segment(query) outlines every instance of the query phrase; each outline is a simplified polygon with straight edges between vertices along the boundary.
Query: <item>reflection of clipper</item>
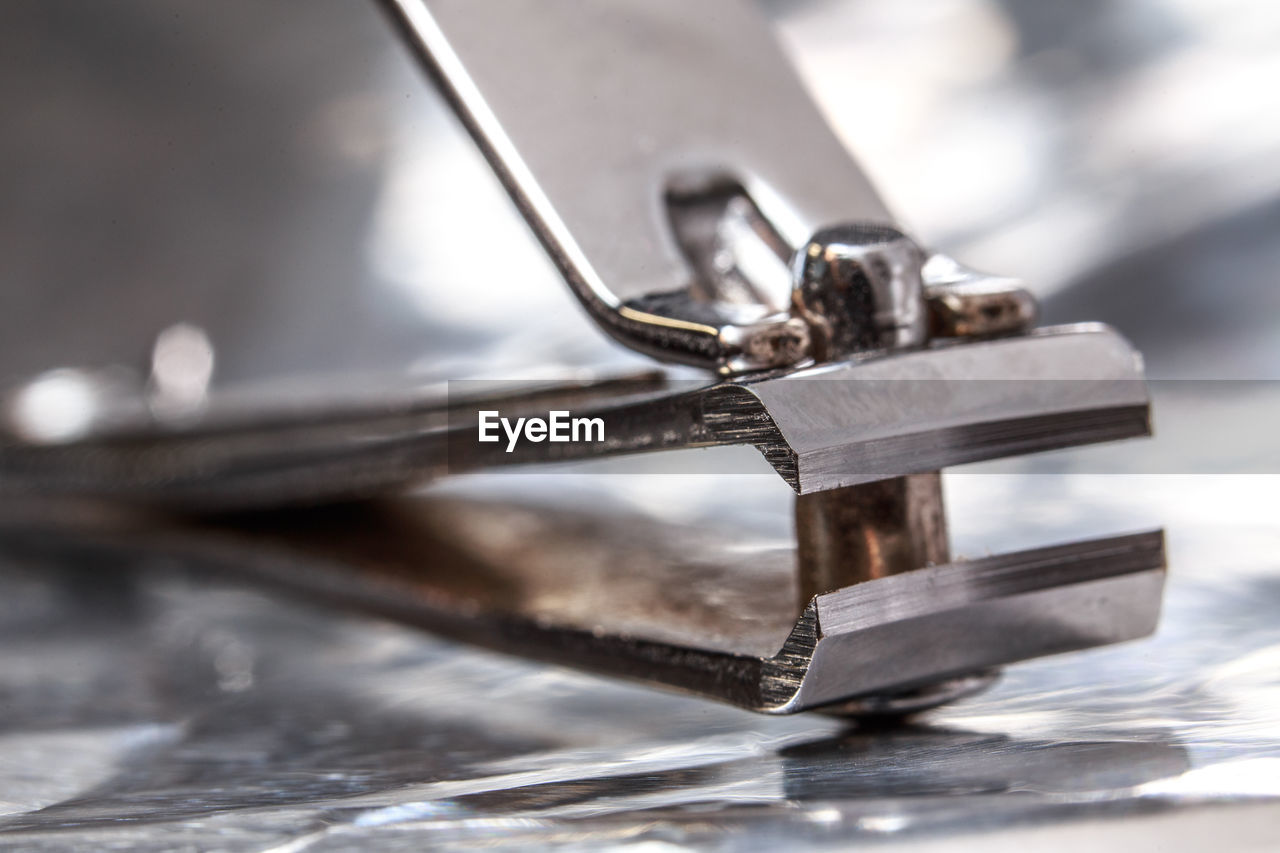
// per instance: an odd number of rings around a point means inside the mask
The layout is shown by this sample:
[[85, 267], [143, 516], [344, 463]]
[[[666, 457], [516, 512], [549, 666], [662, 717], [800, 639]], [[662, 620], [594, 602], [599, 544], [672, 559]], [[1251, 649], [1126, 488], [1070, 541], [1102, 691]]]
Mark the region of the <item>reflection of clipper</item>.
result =
[[[0, 489], [20, 493], [121, 497], [196, 509], [249, 509], [373, 496], [457, 470], [719, 445], [754, 445], [797, 494], [795, 560], [802, 613], [773, 655], [725, 630], [668, 632], [651, 620], [612, 621], [604, 598], [586, 614], [545, 604], [571, 595], [456, 597], [454, 580], [398, 578], [405, 598], [389, 607], [385, 583], [362, 598], [408, 619], [444, 604], [476, 618], [466, 637], [536, 656], [670, 684], [770, 713], [836, 705], [852, 712], [903, 712], [954, 697], [985, 681], [976, 675], [1006, 662], [1144, 636], [1156, 625], [1164, 570], [1162, 537], [1144, 533], [951, 564], [938, 470], [948, 465], [1148, 434], [1149, 414], [1140, 358], [1120, 336], [1099, 325], [1034, 330], [1035, 301], [1015, 283], [974, 272], [922, 248], [894, 224], [867, 181], [823, 122], [750, 5], [732, 0], [632, 0], [586, 5], [568, 0], [512, 0], [498, 15], [467, 0], [387, 0], [407, 39], [419, 52], [591, 317], [613, 338], [642, 353], [715, 373], [702, 385], [678, 388], [664, 375], [485, 391], [483, 400], [433, 391], [316, 407], [227, 406], [216, 397], [159, 421], [155, 406], [117, 407], [85, 431], [43, 433], [19, 428], [0, 445]], [[568, 408], [609, 424], [606, 441], [485, 446], [474, 441], [475, 411], [491, 408], [537, 415]], [[462, 563], [499, 573], [506, 589], [555, 588], [554, 568], [536, 552], [505, 552], [498, 566], [456, 530]], [[496, 245], [493, 258], [477, 259], [478, 274], [510, 277]], [[614, 528], [592, 522], [579, 535], [609, 535]], [[435, 552], [402, 550], [398, 556], [429, 562]], [[372, 574], [352, 575], [353, 596]]]

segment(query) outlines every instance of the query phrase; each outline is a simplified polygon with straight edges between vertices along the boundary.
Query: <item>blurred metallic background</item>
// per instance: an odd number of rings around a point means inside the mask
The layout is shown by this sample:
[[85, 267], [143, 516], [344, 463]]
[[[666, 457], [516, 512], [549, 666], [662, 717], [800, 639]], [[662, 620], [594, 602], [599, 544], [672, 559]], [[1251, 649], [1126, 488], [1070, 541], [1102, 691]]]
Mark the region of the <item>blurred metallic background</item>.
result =
[[[219, 353], [218, 378], [225, 383], [262, 375], [440, 368], [438, 356], [476, 338], [502, 340], [526, 362], [564, 358], [545, 334], [521, 329], [528, 310], [571, 314], [577, 310], [484, 165], [371, 4], [358, 2], [262, 3], [119, 0], [90, 4], [12, 0], [1, 10], [4, 192], [0, 220], [0, 382], [10, 383], [56, 365], [136, 364], [160, 329], [181, 320], [207, 327]], [[1035, 2], [962, 0], [910, 5], [868, 1], [770, 4], [783, 40], [836, 127], [898, 212], [925, 240], [979, 267], [1022, 277], [1047, 303], [1046, 320], [1100, 319], [1118, 324], [1144, 351], [1156, 377], [1271, 378], [1277, 371], [1276, 288], [1272, 287], [1280, 168], [1279, 16], [1266, 3], [1139, 0], [1051, 7]], [[522, 270], [518, 287], [484, 274], [500, 253], [503, 267]]]
[[[1162, 524], [1170, 529], [1172, 579], [1164, 627], [1153, 642], [1017, 667], [994, 692], [894, 733], [848, 733], [828, 719], [763, 720], [737, 711], [464, 649], [410, 631], [199, 580], [181, 565], [136, 575], [85, 563], [53, 567], [0, 562], [0, 844], [23, 849], [409, 849], [448, 844], [829, 847], [854, 839], [924, 849], [961, 837], [997, 850], [1135, 847], [1273, 849], [1280, 816], [1280, 543], [1273, 512], [1280, 489], [1244, 455], [1212, 476], [1079, 474], [1069, 460], [1042, 474], [958, 473], [947, 480], [958, 553], [975, 553]], [[6, 0], [0, 21], [0, 388], [53, 368], [111, 365], [142, 371], [154, 336], [179, 321], [205, 328], [217, 353], [217, 386], [295, 378], [357, 386], [405, 375], [456, 378], [541, 367], [634, 360], [590, 327], [482, 161], [370, 3], [347, 0], [103, 0]], [[980, 268], [1021, 277], [1042, 298], [1047, 322], [1097, 319], [1115, 323], [1146, 353], [1149, 372], [1160, 378], [1275, 379], [1280, 371], [1280, 50], [1280, 7], [1262, 1], [1130, 0], [1107, 2], [817, 0], [767, 4], [782, 39], [829, 116], [901, 218], [926, 241]], [[1273, 409], [1241, 400], [1229, 410], [1256, 441], [1273, 444]], [[698, 489], [696, 483], [656, 477], [647, 500], [670, 508]]]

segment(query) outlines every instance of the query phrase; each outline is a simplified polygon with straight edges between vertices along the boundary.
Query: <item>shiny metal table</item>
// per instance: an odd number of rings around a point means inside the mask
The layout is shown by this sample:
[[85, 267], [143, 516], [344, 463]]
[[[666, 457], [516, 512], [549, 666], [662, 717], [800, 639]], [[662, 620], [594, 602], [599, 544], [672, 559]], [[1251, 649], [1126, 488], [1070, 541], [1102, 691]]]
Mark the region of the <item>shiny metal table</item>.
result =
[[[0, 760], [0, 843], [16, 849], [269, 850], [419, 849], [441, 845], [515, 850], [541, 845], [812, 849], [875, 841], [911, 849], [954, 849], [962, 841], [996, 849], [1200, 849], [1223, 838], [1231, 849], [1273, 849], [1280, 830], [1280, 632], [1275, 533], [1266, 507], [1275, 503], [1280, 478], [974, 473], [949, 478], [953, 507], [1017, 505], [1034, 520], [1017, 535], [1044, 539], [1083, 523], [1130, 530], [1157, 514], [1170, 522], [1173, 565], [1163, 628], [1153, 640], [1019, 665], [987, 694], [925, 715], [909, 726], [861, 730], [822, 716], [770, 719], [709, 703], [462, 647], [338, 607], [316, 606], [170, 560], [101, 560], [71, 549], [62, 563], [9, 553], [0, 566], [6, 596], [0, 615], [0, 694], [5, 722]], [[1012, 538], [997, 515], [960, 512], [958, 551], [972, 553]], [[679, 477], [653, 477], [655, 501], [690, 489]], [[1065, 490], [1079, 509], [1067, 515], [1057, 495]]]

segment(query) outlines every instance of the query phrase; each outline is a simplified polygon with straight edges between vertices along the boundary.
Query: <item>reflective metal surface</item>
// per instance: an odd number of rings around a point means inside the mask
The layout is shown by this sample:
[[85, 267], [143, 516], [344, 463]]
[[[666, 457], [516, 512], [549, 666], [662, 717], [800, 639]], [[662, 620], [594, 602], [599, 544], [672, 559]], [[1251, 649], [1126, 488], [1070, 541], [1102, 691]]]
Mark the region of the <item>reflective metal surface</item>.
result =
[[785, 263], [823, 227], [850, 221], [889, 225], [889, 216], [871, 186], [814, 107], [755, 4], [741, 0], [710, 0], [695, 5], [669, 0], [593, 4], [540, 0], [507, 3], [500, 16], [464, 0], [390, 0], [389, 5], [458, 110], [549, 252], [590, 313], [611, 335], [658, 358], [737, 371], [793, 364], [809, 355], [805, 325], [776, 309], [777, 299], [727, 300], [719, 297], [718, 274], [700, 288], [672, 230], [670, 207], [683, 208], [730, 192], [755, 207]]
[[[841, 197], [838, 164], [807, 156], [808, 149], [840, 155], [749, 0], [710, 0], [700, 5], [513, 5], [498, 19], [475, 5], [393, 3], [407, 42], [428, 65], [531, 227], [594, 319], [623, 343], [658, 357], [709, 367], [735, 379], [682, 393], [661, 381], [606, 380], [467, 395], [439, 389], [353, 398], [341, 383], [312, 406], [272, 396], [230, 398], [210, 389], [216, 354], [203, 328], [179, 322], [156, 337], [145, 395], [131, 392], [106, 369], [43, 373], [0, 400], [0, 492], [14, 496], [116, 498], [174, 511], [266, 510], [399, 494], [412, 484], [491, 465], [563, 461], [741, 443], [755, 446], [799, 496], [795, 544], [775, 556], [801, 580], [783, 613], [793, 625], [770, 642], [729, 630], [711, 603], [740, 592], [734, 553], [709, 546], [645, 549], [646, 544], [686, 540], [685, 530], [624, 512], [585, 515], [542, 494], [527, 549], [488, 560], [463, 533], [475, 520], [456, 518], [442, 537], [437, 507], [420, 501], [396, 508], [394, 522], [352, 508], [304, 516], [287, 524], [296, 548], [322, 527], [330, 548], [356, 547], [380, 530], [403, 578], [387, 579], [359, 553], [329, 572], [288, 548], [223, 553], [216, 543], [191, 543], [181, 554], [273, 569], [268, 576], [345, 592], [346, 599], [501, 650], [683, 689], [770, 714], [825, 709], [899, 716], [975, 692], [1001, 664], [1147, 636], [1158, 620], [1165, 561], [1161, 534], [1092, 540], [956, 562], [948, 560], [940, 467], [1150, 433], [1141, 357], [1105, 326], [1027, 330], [1016, 298], [1035, 304], [1025, 291], [962, 288], [975, 273], [925, 286], [926, 253], [898, 228], [866, 218], [860, 198], [840, 201], [855, 223], [809, 220], [803, 247], [776, 226], [754, 198], [766, 197], [777, 218], [789, 183], [813, 214], [820, 196]], [[515, 597], [470, 597], [441, 576], [442, 553], [466, 555], [450, 571], [501, 590], [550, 587], [557, 599], [585, 576], [604, 592], [566, 613]], [[634, 255], [646, 271], [660, 260], [653, 235], [677, 242], [698, 281], [631, 296], [638, 268], [606, 264], [604, 279], [591, 258]], [[637, 597], [625, 609], [643, 614], [641, 627], [611, 618], [625, 586], [604, 567], [634, 528], [647, 529]], [[488, 537], [505, 535], [517, 519], [493, 500], [466, 505]], [[595, 440], [546, 433], [576, 400], [578, 423], [596, 424]], [[749, 104], [725, 83], [756, 80], [774, 94]], [[763, 622], [773, 602], [749, 597], [733, 618]], [[676, 612], [646, 586], [661, 581], [685, 587]], [[567, 120], [549, 123], [535, 96], [555, 91]], [[74, 524], [55, 508], [45, 538], [75, 538]], [[169, 540], [160, 525], [133, 531], [137, 551]], [[541, 427], [519, 455], [510, 416]], [[504, 450], [482, 433], [490, 415], [510, 434]], [[663, 200], [668, 222], [635, 202], [632, 195]], [[907, 507], [878, 515], [896, 482]], [[917, 537], [891, 561], [880, 549], [894, 539]], [[648, 210], [646, 219], [618, 227], [615, 211]], [[765, 135], [800, 132], [804, 151]], [[726, 489], [715, 497], [743, 510], [743, 494]], [[991, 322], [955, 322], [965, 307]], [[717, 531], [735, 543], [746, 530]], [[794, 286], [774, 275], [792, 267]], [[931, 325], [947, 343], [931, 346]], [[1017, 339], [974, 340], [1014, 332]]]
[[837, 358], [858, 351], [920, 345], [927, 333], [922, 276], [926, 253], [896, 227], [868, 181], [810, 101], [755, 4], [747, 0], [612, 2], [588, 7], [556, 0], [508, 3], [499, 17], [472, 3], [443, 0], [388, 0], [387, 5], [583, 305], [602, 328], [627, 345], [664, 360], [711, 367], [728, 374]]
[[[1231, 849], [1268, 849], [1280, 828], [1275, 649], [1278, 645], [1273, 551], [1255, 546], [1276, 540], [1265, 504], [1276, 497], [1272, 480], [1083, 477], [1043, 478], [975, 475], [953, 478], [949, 496], [959, 508], [958, 548], [969, 554], [1110, 519], [1109, 528], [1142, 526], [1154, 513], [1170, 520], [1179, 565], [1169, 592], [1169, 617], [1154, 641], [1014, 667], [987, 695], [929, 714], [909, 728], [859, 730], [817, 717], [770, 720], [707, 703], [460, 647], [341, 607], [317, 606], [171, 558], [101, 560], [70, 548], [61, 560], [7, 554], [3, 564], [5, 645], [2, 690], [6, 712], [2, 842], [17, 849], [174, 849], [275, 850], [416, 849], [425, 846], [662, 845], [761, 848], [879, 842], [916, 850], [970, 844], [1059, 850], [1144, 844], [1189, 851], [1225, 835]], [[657, 477], [638, 502], [674, 513], [698, 483]], [[978, 506], [1017, 500], [1037, 527], [1016, 535]], [[1053, 490], [1070, 490], [1079, 509], [1065, 516]], [[1193, 494], [1221, 508], [1211, 515], [1188, 508]], [[1218, 560], [1224, 535], [1242, 548]]]
[[[747, 477], [727, 503], [719, 490], [705, 490], [684, 519], [635, 507], [637, 483], [626, 476], [561, 480], [562, 488], [528, 489], [501, 477], [448, 485], [443, 494], [386, 500], [369, 506], [348, 506], [183, 525], [128, 517], [78, 524], [77, 515], [104, 515], [60, 506], [44, 514], [22, 510], [0, 524], [0, 551], [57, 563], [69, 557], [125, 566], [156, 559], [199, 566], [376, 613], [500, 651], [674, 688], [766, 713], [791, 713], [876, 696], [908, 709], [907, 694], [1027, 658], [1146, 637], [1156, 626], [1164, 581], [1164, 540], [1158, 532], [1071, 543], [937, 565], [920, 562], [893, 576], [850, 581], [805, 594], [795, 540], [790, 529], [763, 541], [752, 517], [779, 510], [779, 484]], [[923, 705], [938, 704], [948, 693], [934, 689]], [[846, 556], [827, 542], [833, 562]]]
[[[774, 719], [469, 649], [338, 608], [319, 608], [170, 563], [142, 573], [87, 560], [4, 563], [0, 844], [20, 849], [386, 850], [478, 846], [838, 848], [860, 843], [915, 849], [1276, 849], [1279, 763], [1276, 478], [1251, 473], [1251, 456], [1227, 453], [1221, 476], [1083, 476], [1072, 455], [946, 478], [957, 557], [1167, 525], [1172, 565], [1163, 627], [1152, 641], [1014, 667], [988, 694], [925, 716], [914, 729], [860, 732], [818, 717]], [[346, 372], [363, 388], [390, 370], [445, 378], [514, 375], [520, 365], [637, 364], [590, 330], [480, 160], [363, 3], [57, 3], [2, 5], [5, 195], [0, 208], [0, 369], [9, 383], [55, 368], [122, 364], [125, 384], [145, 391], [155, 336], [184, 320], [205, 330], [218, 356], [211, 387]], [[1280, 21], [1270, 4], [1164, 0], [1054, 7], [1025, 2], [775, 4], [780, 33], [811, 86], [903, 217], [960, 258], [1027, 278], [1052, 322], [1102, 318], [1125, 329], [1160, 377], [1263, 378], [1276, 375], [1274, 257], [1280, 151], [1274, 43]], [[1195, 427], [1227, 410], [1238, 433], [1266, 443], [1270, 413], [1232, 387], [1165, 414], [1158, 431], [1196, 437], [1186, 451], [1232, 444]], [[493, 247], [528, 276], [500, 291], [450, 292]], [[670, 514], [688, 507], [698, 479], [651, 491], [649, 505]], [[460, 341], [488, 345], [483, 358], [461, 357]]]
[[[720, 384], [680, 383], [655, 375], [563, 385], [458, 382], [372, 397], [340, 392], [308, 402], [291, 403], [282, 393], [214, 400], [206, 417], [186, 425], [166, 423], [128, 397], [64, 440], [23, 440], [41, 414], [37, 407], [0, 434], [0, 494], [106, 496], [146, 502], [231, 509], [369, 496], [442, 475], [493, 466], [729, 445], [754, 445], [792, 489], [804, 494], [974, 461], [1150, 434], [1150, 418], [1140, 356], [1117, 334], [1106, 327], [1082, 325], [1037, 330], [1034, 334], [823, 365], [787, 374]], [[495, 408], [505, 414], [542, 414], [562, 406], [603, 420], [602, 442], [481, 444], [475, 441], [479, 409]]]

